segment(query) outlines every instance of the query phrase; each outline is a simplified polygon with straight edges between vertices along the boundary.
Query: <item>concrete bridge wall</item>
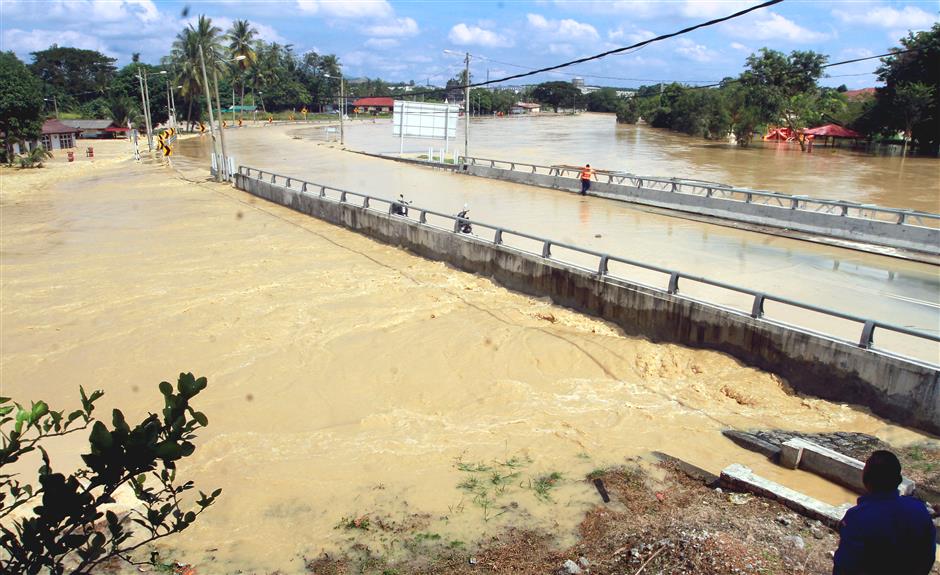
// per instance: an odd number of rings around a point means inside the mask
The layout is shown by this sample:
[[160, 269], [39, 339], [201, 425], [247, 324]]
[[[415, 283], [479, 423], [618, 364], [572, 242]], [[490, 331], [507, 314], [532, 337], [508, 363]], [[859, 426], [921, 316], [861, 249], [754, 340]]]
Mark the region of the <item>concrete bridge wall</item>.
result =
[[798, 391], [833, 400], [864, 405], [885, 418], [934, 433], [940, 433], [940, 373], [934, 367], [888, 355], [729, 310], [617, 280], [510, 248], [335, 200], [318, 197], [316, 191], [304, 193], [238, 173], [235, 187], [270, 201], [347, 228], [430, 259], [446, 262], [461, 270], [486, 276], [509, 288], [538, 297], [549, 296], [555, 303], [617, 323], [629, 335], [728, 353], [745, 363], [783, 376]]
[[[753, 203], [716, 197], [700, 196], [604, 182], [592, 181], [591, 195], [743, 222], [758, 225], [775, 227], [869, 244], [885, 246], [940, 255], [940, 229], [898, 224], [893, 222], [881, 221], [842, 216], [834, 214], [791, 209], [787, 207]], [[478, 165], [464, 164], [456, 171], [471, 175], [574, 192], [580, 192], [580, 182], [575, 178]]]

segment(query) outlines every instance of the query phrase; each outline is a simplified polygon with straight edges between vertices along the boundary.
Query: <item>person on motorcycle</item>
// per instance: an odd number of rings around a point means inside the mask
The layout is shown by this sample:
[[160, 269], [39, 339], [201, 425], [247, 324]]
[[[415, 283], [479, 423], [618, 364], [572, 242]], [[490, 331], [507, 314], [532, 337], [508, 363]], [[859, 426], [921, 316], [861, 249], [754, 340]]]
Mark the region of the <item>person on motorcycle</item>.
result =
[[468, 234], [472, 233], [472, 226], [468, 218], [469, 208], [468, 204], [464, 204], [463, 210], [458, 213], [457, 215], [456, 232]]
[[408, 206], [411, 202], [405, 200], [402, 193], [399, 198], [396, 202], [393, 202], [391, 208], [391, 212], [393, 215], [406, 216], [408, 215]]

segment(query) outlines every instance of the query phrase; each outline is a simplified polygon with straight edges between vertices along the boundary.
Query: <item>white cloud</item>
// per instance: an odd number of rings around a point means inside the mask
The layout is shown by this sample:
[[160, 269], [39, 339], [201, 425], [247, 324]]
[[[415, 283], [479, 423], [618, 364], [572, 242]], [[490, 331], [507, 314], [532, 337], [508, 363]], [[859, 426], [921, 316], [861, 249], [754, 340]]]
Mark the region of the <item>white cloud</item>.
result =
[[832, 15], [845, 23], [854, 24], [861, 24], [896, 29], [911, 29], [916, 30], [929, 28], [938, 18], [936, 12], [930, 13], [916, 6], [906, 6], [901, 10], [885, 6], [877, 6], [864, 12], [858, 11], [849, 12], [837, 9], [832, 11]]
[[451, 28], [447, 38], [453, 43], [461, 46], [470, 45], [476, 45], [488, 47], [510, 47], [514, 44], [511, 38], [493, 31], [484, 29], [477, 26], [469, 26], [464, 23], [459, 23]]
[[399, 45], [399, 41], [393, 38], [369, 38], [364, 44], [368, 47], [378, 48], [382, 49], [391, 48], [395, 47]]
[[[289, 43], [287, 39], [280, 34], [271, 26], [255, 22], [251, 22], [251, 26], [256, 30], [258, 38], [269, 43], [278, 42], [276, 43], [285, 44]], [[233, 24], [233, 19], [223, 16], [214, 16], [211, 23], [222, 30], [222, 34], [226, 34]], [[198, 16], [191, 16], [182, 23], [189, 25], [196, 26], [198, 22]]]
[[737, 42], [733, 42], [729, 45], [732, 49], [740, 51], [750, 53], [754, 51], [749, 47]]
[[656, 36], [654, 32], [647, 30], [637, 28], [633, 25], [632, 30], [625, 30], [623, 25], [617, 28], [618, 29], [608, 31], [607, 36], [610, 41], [625, 41], [633, 44], [650, 39]]
[[677, 45], [675, 52], [687, 58], [697, 62], [705, 63], [714, 60], [717, 54], [705, 46], [686, 38], [681, 38], [677, 40]]
[[565, 43], [551, 43], [548, 47], [549, 53], [556, 55], [570, 56], [574, 54], [574, 48], [572, 45]]
[[651, 19], [677, 17], [693, 19], [709, 19], [720, 16], [729, 15], [755, 3], [748, 0], [694, 0], [674, 1], [652, 0], [555, 0], [555, 6], [564, 9], [585, 13], [602, 14], [606, 15], [615, 14], [625, 14], [634, 20], [647, 20]]
[[68, 31], [34, 29], [29, 31], [18, 29], [7, 29], [0, 32], [0, 42], [6, 50], [14, 50], [23, 57], [32, 52], [44, 50], [54, 43], [58, 45], [98, 51], [106, 55], [114, 57], [116, 56], [101, 39], [80, 32]]
[[367, 35], [381, 37], [405, 37], [414, 36], [419, 33], [419, 28], [415, 20], [409, 17], [397, 18], [391, 22], [385, 22], [364, 27], [363, 32]]
[[311, 14], [340, 19], [376, 19], [393, 17], [394, 12], [387, 0], [297, 0], [297, 4], [301, 11]]
[[755, 4], [756, 3], [745, 0], [688, 0], [678, 4], [678, 13], [682, 16], [689, 18], [705, 18], [707, 19], [729, 15]]
[[796, 43], [805, 43], [818, 42], [829, 39], [830, 35], [825, 33], [810, 30], [799, 25], [783, 16], [771, 11], [759, 13], [755, 18], [741, 21], [732, 21], [726, 24], [724, 29], [733, 35], [745, 38], [761, 40], [786, 40]]
[[595, 28], [589, 24], [578, 22], [572, 19], [563, 19], [559, 21], [549, 20], [538, 14], [528, 13], [527, 20], [530, 27], [542, 33], [543, 37], [547, 37], [552, 39], [568, 41], [592, 41], [597, 40], [599, 36]]
[[46, 15], [56, 18], [77, 19], [94, 23], [109, 22], [122, 22], [126, 23], [137, 21], [147, 23], [152, 23], [160, 20], [160, 14], [152, 0], [56, 0], [46, 5]]

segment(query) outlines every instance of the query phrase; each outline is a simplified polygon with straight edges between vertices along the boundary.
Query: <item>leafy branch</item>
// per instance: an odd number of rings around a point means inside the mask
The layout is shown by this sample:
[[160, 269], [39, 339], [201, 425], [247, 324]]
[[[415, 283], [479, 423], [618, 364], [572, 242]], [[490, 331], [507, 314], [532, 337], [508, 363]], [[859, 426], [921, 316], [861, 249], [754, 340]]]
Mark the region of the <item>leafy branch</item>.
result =
[[[175, 390], [168, 381], [158, 387], [165, 401], [161, 416], [152, 413], [132, 429], [119, 409], [112, 410], [111, 426], [93, 418], [94, 404], [104, 393], [98, 390], [89, 395], [80, 388], [82, 408], [67, 414], [52, 410], [41, 400], [27, 408], [0, 397], [0, 519], [28, 502], [39, 500], [31, 514], [0, 527], [0, 572], [37, 573], [44, 569], [53, 574], [86, 574], [105, 561], [116, 558], [135, 564], [132, 553], [150, 543], [186, 529], [222, 494], [219, 488], [207, 495], [202, 492], [191, 508], [183, 505], [180, 496], [196, 487], [192, 481], [177, 484], [177, 462], [193, 454], [196, 432], [208, 425], [207, 417], [190, 406], [190, 400], [206, 387], [207, 380], [187, 373], [180, 374]], [[82, 455], [83, 466], [70, 475], [54, 472], [47, 452], [39, 444], [49, 439], [89, 428], [89, 453]], [[2, 472], [5, 466], [38, 449], [42, 459], [36, 483], [23, 483], [15, 475]], [[106, 506], [114, 503], [114, 492], [125, 486], [133, 492], [138, 504], [122, 517]], [[156, 562], [156, 555], [151, 553], [150, 563]]]

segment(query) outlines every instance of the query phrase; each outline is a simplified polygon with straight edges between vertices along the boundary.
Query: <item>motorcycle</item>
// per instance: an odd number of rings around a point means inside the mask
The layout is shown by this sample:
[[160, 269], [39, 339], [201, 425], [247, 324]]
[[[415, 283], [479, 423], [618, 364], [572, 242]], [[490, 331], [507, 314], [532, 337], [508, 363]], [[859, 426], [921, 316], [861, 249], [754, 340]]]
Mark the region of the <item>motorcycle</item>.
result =
[[472, 226], [469, 220], [467, 215], [470, 209], [465, 205], [463, 210], [457, 214], [457, 222], [455, 228], [458, 233], [471, 234], [472, 232]]
[[391, 212], [393, 215], [397, 215], [407, 217], [409, 212], [408, 207], [412, 202], [406, 201], [401, 193], [398, 201], [392, 203]]

